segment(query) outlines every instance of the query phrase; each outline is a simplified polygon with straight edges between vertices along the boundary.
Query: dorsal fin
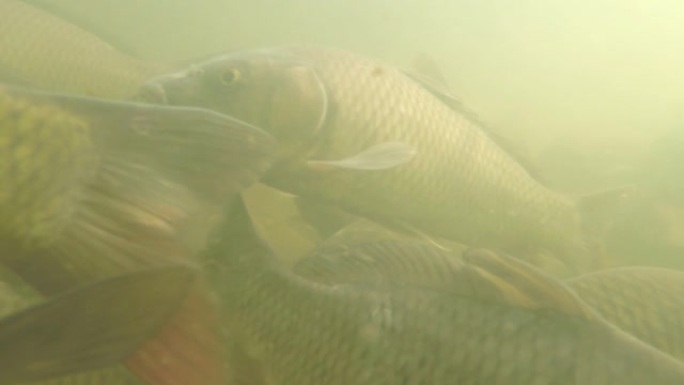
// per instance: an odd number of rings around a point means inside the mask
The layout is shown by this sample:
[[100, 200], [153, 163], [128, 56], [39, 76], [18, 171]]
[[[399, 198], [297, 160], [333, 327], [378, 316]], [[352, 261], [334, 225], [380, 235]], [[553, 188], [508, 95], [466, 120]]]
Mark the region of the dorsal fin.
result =
[[505, 136], [498, 130], [485, 123], [474, 111], [470, 109], [458, 98], [454, 95], [443, 74], [432, 58], [425, 54], [421, 54], [414, 60], [413, 69], [403, 72], [410, 78], [416, 82], [450, 108], [456, 112], [462, 115], [482, 129], [485, 134], [500, 147], [505, 151], [518, 163], [527, 170], [530, 175], [542, 183], [542, 173], [536, 168], [520, 145]]
[[412, 68], [416, 76], [421, 76], [425, 82], [443, 87], [445, 90], [449, 88], [449, 84], [443, 72], [432, 56], [425, 52], [419, 52], [413, 59]]
[[[469, 271], [471, 280], [470, 285], [480, 287], [488, 286], [497, 290], [482, 291], [482, 294], [486, 293], [487, 298], [531, 309], [550, 309], [573, 316], [589, 319], [596, 318], [594, 311], [584, 303], [562, 282], [541, 272], [532, 266], [515, 258], [488, 250], [480, 249], [469, 249], [463, 255], [465, 270]], [[489, 296], [492, 292], [497, 292], [495, 296]]]

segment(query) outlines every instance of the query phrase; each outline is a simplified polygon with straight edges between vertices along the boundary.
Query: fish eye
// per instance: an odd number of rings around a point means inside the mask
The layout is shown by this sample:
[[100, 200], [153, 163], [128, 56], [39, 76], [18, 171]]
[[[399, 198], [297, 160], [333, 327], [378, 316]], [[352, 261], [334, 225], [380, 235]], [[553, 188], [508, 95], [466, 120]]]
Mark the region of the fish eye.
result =
[[239, 70], [234, 68], [232, 68], [222, 72], [220, 76], [220, 79], [223, 85], [228, 86], [230, 86], [237, 82], [240, 78], [241, 74]]

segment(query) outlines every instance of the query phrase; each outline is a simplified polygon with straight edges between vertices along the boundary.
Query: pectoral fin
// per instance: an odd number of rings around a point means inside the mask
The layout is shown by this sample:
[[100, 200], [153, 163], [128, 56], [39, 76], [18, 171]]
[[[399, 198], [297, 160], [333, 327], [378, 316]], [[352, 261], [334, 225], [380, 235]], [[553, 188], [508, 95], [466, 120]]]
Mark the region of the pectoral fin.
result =
[[334, 169], [369, 170], [384, 170], [394, 168], [411, 161], [417, 152], [415, 148], [405, 143], [399, 142], [385, 142], [371, 147], [357, 154], [347, 158], [339, 160], [330, 160], [326, 161], [318, 160], [311, 160], [306, 163], [311, 169], [323, 171]]

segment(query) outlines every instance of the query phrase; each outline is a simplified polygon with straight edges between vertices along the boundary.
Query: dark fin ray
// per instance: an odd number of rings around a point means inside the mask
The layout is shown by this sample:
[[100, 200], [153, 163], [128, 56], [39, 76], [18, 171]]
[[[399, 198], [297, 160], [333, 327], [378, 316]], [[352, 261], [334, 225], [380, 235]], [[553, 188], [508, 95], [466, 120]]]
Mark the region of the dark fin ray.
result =
[[195, 276], [193, 270], [186, 267], [176, 266], [128, 274], [76, 288], [29, 309], [6, 318], [0, 321], [0, 360], [3, 364], [0, 376], [1, 383], [39, 380], [71, 373], [101, 368], [117, 364], [132, 353], [139, 345], [152, 336], [180, 305], [182, 298], [186, 295]]
[[231, 117], [201, 108], [160, 106], [128, 102], [114, 102], [74, 96], [52, 95], [51, 99], [60, 106], [88, 118], [99, 133], [98, 145], [110, 158], [125, 159], [131, 163], [144, 164], [172, 179], [192, 187], [193, 191], [216, 200], [237, 192], [255, 182], [269, 168], [276, 145], [275, 140], [261, 129]]

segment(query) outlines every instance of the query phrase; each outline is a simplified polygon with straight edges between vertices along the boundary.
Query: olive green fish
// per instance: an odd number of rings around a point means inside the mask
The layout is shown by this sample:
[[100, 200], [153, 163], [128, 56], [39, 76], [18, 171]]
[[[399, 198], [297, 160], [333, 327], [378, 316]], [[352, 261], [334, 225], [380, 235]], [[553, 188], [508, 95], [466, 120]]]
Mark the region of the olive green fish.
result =
[[[270, 136], [243, 122], [210, 111], [190, 108], [171, 108], [131, 103], [111, 102], [80, 97], [36, 92], [3, 86], [0, 90], [0, 239], [14, 242], [14, 248], [24, 252], [47, 248], [75, 258], [82, 255], [119, 258], [121, 254], [135, 255], [141, 253], [146, 237], [156, 242], [178, 238], [191, 216], [206, 204], [221, 205], [226, 198], [254, 182], [267, 167], [274, 143]], [[14, 259], [6, 246], [3, 251], [5, 259]]]
[[[194, 258], [194, 250], [204, 242], [186, 243], [187, 234], [196, 232], [199, 238], [207, 229], [196, 229], [197, 217], [204, 223], [227, 198], [254, 182], [269, 165], [275, 142], [269, 135], [241, 121], [206, 110], [191, 108], [171, 108], [134, 103], [114, 102], [7, 87], [0, 87], [0, 260], [43, 296], [58, 293], [82, 283], [132, 271], [148, 266], [158, 266]], [[205, 291], [199, 285], [163, 334], [164, 338], [147, 343], [126, 365], [146, 380], [163, 373], [155, 385], [169, 384], [181, 377], [189, 383], [216, 384], [221, 367], [221, 361], [211, 340], [212, 303], [204, 296]], [[212, 370], [196, 370], [211, 366]], [[195, 364], [199, 358], [204, 366]]]
[[684, 289], [684, 272], [654, 267], [624, 267], [597, 272], [571, 279], [567, 283], [575, 292], [610, 322], [655, 347], [684, 361]]
[[[368, 282], [382, 283], [399, 281], [420, 286], [440, 286], [451, 283], [454, 273], [463, 267], [461, 251], [446, 251], [428, 243], [407, 238], [365, 223], [356, 223], [339, 232], [322, 243], [311, 256], [300, 261], [294, 268], [295, 273], [305, 278], [329, 285]], [[684, 361], [684, 298], [679, 294], [684, 293], [684, 272], [652, 267], [624, 267], [600, 271], [574, 278], [565, 282], [582, 300], [592, 307], [607, 321], [656, 348]]]
[[100, 38], [81, 28], [30, 4], [17, 0], [0, 0], [0, 81], [10, 81], [26, 85], [37, 86], [55, 91], [70, 92], [101, 97], [122, 98], [130, 96], [142, 82], [151, 77], [165, 72], [166, 67], [149, 63], [143, 62], [118, 51]]
[[539, 183], [509, 152], [505, 151], [470, 113], [430, 86], [394, 67], [341, 50], [311, 46], [296, 46], [230, 53], [194, 66], [187, 70], [154, 79], [140, 91], [142, 99], [170, 104], [201, 106], [229, 114], [265, 129], [282, 142], [278, 164], [264, 181], [272, 186], [300, 196], [316, 199], [395, 228], [438, 239], [443, 238], [474, 246], [496, 247], [526, 256], [538, 251], [555, 254], [572, 267], [591, 268], [597, 261], [576, 261], [577, 255], [586, 256], [588, 247], [598, 255], [599, 234], [605, 221], [586, 218], [605, 214], [604, 209], [624, 190], [599, 194], [593, 198], [575, 199], [552, 190]]
[[86, 371], [90, 371], [119, 364], [162, 326], [178, 308], [187, 294], [196, 275], [195, 270], [182, 266], [146, 270], [123, 275], [76, 288], [0, 320], [0, 361], [2, 365], [0, 380], [1, 384], [10, 384], [41, 380]]
[[465, 254], [462, 268], [453, 271], [452, 280], [447, 284], [426, 286], [404, 283], [400, 278], [392, 282], [378, 283], [371, 280], [349, 284], [321, 284], [292, 273], [276, 263], [272, 254], [255, 235], [243, 208], [238, 207], [225, 227], [217, 235], [217, 242], [208, 254], [209, 264], [207, 271], [222, 299], [226, 337], [234, 355], [230, 364], [237, 380], [268, 384], [493, 384], [522, 385], [535, 384], [681, 384], [684, 379], [684, 364], [608, 324], [562, 283], [521, 262], [485, 251], [471, 251]]

